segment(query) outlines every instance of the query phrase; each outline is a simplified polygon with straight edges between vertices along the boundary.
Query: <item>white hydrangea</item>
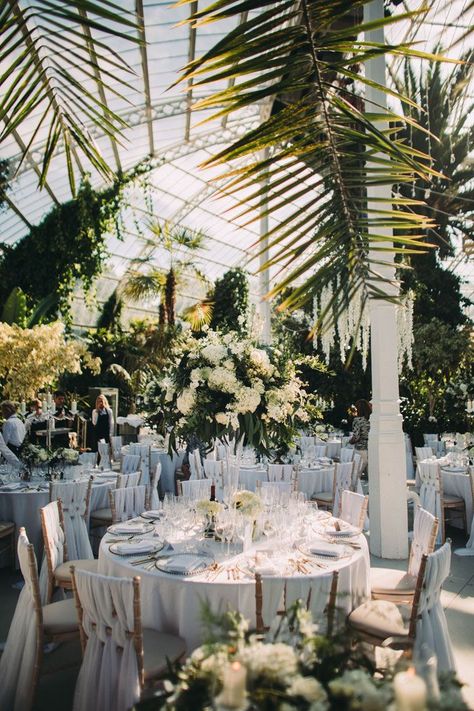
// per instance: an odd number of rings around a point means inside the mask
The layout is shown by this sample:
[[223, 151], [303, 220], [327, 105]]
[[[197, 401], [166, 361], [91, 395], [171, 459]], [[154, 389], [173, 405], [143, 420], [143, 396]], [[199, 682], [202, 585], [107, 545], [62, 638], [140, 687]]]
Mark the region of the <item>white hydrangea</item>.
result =
[[297, 675], [292, 681], [291, 685], [288, 689], [288, 694], [292, 696], [298, 696], [304, 698], [308, 703], [317, 702], [327, 702], [327, 695], [322, 685], [314, 677], [304, 677]]
[[229, 419], [229, 415], [223, 412], [219, 412], [215, 414], [215, 418], [216, 422], [225, 426], [228, 424]]
[[254, 348], [250, 352], [249, 357], [252, 364], [256, 370], [268, 376], [272, 375], [274, 372], [274, 367], [271, 363], [267, 352], [262, 349]]
[[179, 411], [184, 415], [190, 414], [195, 403], [195, 390], [189, 388], [184, 390], [177, 398], [176, 404]]
[[233, 359], [228, 358], [222, 362], [222, 366], [228, 369], [229, 370], [234, 371], [234, 364], [232, 360]]
[[251, 678], [263, 677], [269, 680], [283, 682], [292, 678], [297, 672], [297, 668], [298, 664], [296, 655], [292, 647], [286, 644], [280, 643], [271, 644], [257, 643], [254, 645], [241, 649], [239, 656], [242, 663], [246, 666], [248, 673]]
[[387, 705], [388, 700], [387, 695], [388, 691], [378, 688], [374, 683], [372, 679], [365, 671], [358, 670], [345, 671], [343, 675], [329, 682], [329, 686], [332, 694], [339, 697], [344, 697], [350, 701], [349, 704], [351, 708], [355, 708], [364, 709], [364, 711], [384, 711]]
[[208, 344], [202, 348], [201, 352], [201, 356], [210, 363], [215, 365], [221, 362], [227, 355], [227, 349], [225, 346], [217, 344]]
[[243, 386], [237, 392], [235, 396], [236, 400], [235, 404], [233, 406], [233, 410], [238, 413], [254, 412], [260, 403], [262, 396], [252, 388]]
[[217, 367], [209, 373], [208, 382], [210, 387], [222, 392], [233, 393], [238, 389], [239, 385], [234, 373], [223, 367]]

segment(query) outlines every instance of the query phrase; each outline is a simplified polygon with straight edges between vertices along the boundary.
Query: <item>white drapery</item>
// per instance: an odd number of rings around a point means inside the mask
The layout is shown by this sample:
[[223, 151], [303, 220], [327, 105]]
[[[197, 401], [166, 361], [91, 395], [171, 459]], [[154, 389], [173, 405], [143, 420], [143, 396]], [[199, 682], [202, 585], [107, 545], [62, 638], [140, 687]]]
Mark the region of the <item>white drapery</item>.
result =
[[349, 462], [341, 463], [336, 464], [334, 476], [335, 476], [335, 484], [333, 506], [332, 512], [334, 517], [338, 517], [340, 513], [342, 494], [343, 490], [351, 490], [353, 485], [353, 475], [354, 465], [353, 460]]
[[354, 460], [355, 450], [353, 447], [341, 447], [340, 458], [340, 462], [342, 463], [351, 462]]
[[127, 711], [140, 699], [140, 689], [137, 659], [132, 635], [134, 627], [133, 606], [133, 580], [129, 578], [113, 578], [76, 570], [75, 575], [77, 592], [83, 611], [82, 625], [88, 639], [82, 664], [76, 684], [73, 711]]
[[439, 549], [428, 556], [418, 611], [419, 617], [417, 625], [415, 645], [415, 651], [420, 651], [422, 644], [426, 644], [436, 653], [439, 671], [449, 671], [455, 669], [455, 663], [444, 610], [440, 600], [442, 585], [450, 573], [451, 553], [451, 547], [449, 541]]
[[420, 492], [419, 494], [421, 507], [429, 512], [438, 518], [439, 523], [437, 539], [437, 543], [442, 543], [444, 526], [442, 506], [441, 505], [440, 480], [440, 470], [438, 462], [422, 461], [418, 465], [418, 469], [421, 481]]
[[347, 490], [342, 491], [341, 503], [340, 518], [355, 527], [362, 529], [364, 523], [365, 513], [363, 516], [363, 511], [367, 497], [361, 494]]
[[293, 472], [293, 464], [268, 464], [268, 481], [271, 482], [281, 481], [290, 482], [292, 478]]
[[[44, 524], [48, 539], [44, 541], [45, 547], [48, 546], [51, 558], [52, 572], [60, 565], [64, 562], [64, 545], [65, 537], [60, 522], [58, 505], [57, 501], [53, 501], [41, 509], [44, 517]], [[40, 592], [43, 605], [50, 602], [48, 598], [49, 577], [46, 550], [41, 566], [40, 577]]]
[[182, 488], [183, 496], [191, 500], [210, 499], [212, 480], [208, 479], [201, 479], [199, 480], [190, 480], [182, 482]]
[[105, 442], [98, 442], [98, 452], [100, 456], [100, 466], [106, 469], [111, 469], [110, 445]]
[[150, 499], [149, 503], [151, 509], [156, 510], [159, 506], [159, 502], [158, 487], [161, 476], [162, 466], [160, 461], [156, 465], [154, 473], [151, 479], [150, 492]]
[[110, 496], [113, 498], [115, 506], [115, 513], [117, 521], [126, 520], [134, 518], [142, 513], [146, 507], [146, 486], [138, 486], [136, 487], [130, 487], [122, 488], [110, 491]]
[[121, 470], [123, 474], [135, 472], [139, 468], [140, 462], [140, 454], [130, 454], [132, 453], [123, 455]]
[[93, 552], [90, 543], [85, 519], [86, 515], [87, 499], [91, 482], [87, 481], [81, 482], [52, 482], [50, 490], [50, 497], [52, 501], [61, 499], [68, 552], [68, 558], [71, 560], [86, 559], [93, 559]]
[[34, 612], [33, 581], [29, 568], [28, 553], [28, 539], [24, 529], [20, 529], [17, 551], [21, 570], [25, 583], [19, 597], [9, 631], [4, 651], [0, 660], [0, 708], [4, 711], [29, 711], [32, 705], [34, 669], [36, 655], [37, 633], [36, 617]]
[[422, 557], [430, 552], [429, 548], [434, 524], [436, 519], [431, 513], [421, 507], [417, 507], [414, 518], [413, 535], [413, 539], [410, 551], [408, 574], [417, 577], [419, 570]]

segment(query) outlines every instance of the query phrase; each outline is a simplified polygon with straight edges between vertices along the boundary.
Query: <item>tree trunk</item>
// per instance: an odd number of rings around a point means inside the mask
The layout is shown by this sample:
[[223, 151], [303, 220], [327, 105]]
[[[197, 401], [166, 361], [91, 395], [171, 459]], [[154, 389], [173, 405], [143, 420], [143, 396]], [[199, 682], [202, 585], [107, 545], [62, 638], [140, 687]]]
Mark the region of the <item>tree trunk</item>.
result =
[[175, 322], [175, 312], [176, 290], [176, 279], [173, 268], [171, 268], [167, 275], [166, 279], [165, 294], [165, 303], [167, 319], [169, 326], [173, 326]]

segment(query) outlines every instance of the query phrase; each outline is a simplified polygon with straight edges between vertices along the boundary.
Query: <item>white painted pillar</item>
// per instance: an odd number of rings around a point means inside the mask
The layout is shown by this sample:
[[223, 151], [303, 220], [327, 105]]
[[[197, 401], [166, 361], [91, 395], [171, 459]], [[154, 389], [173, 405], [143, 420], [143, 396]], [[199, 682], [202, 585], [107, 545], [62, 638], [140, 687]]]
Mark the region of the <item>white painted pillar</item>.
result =
[[[262, 324], [261, 343], [266, 344], [271, 344], [271, 315], [270, 302], [264, 298], [268, 293], [270, 289], [270, 273], [269, 268], [263, 269], [263, 265], [268, 261], [270, 253], [268, 244], [269, 240], [264, 236], [268, 233], [269, 227], [269, 223], [268, 214], [264, 214], [267, 207], [264, 202], [260, 210], [260, 235], [263, 239], [260, 243], [261, 254], [259, 259], [260, 265], [260, 282], [259, 287], [260, 303], [260, 307], [259, 311]], [[266, 147], [262, 152], [262, 159], [266, 160], [268, 156], [268, 150]], [[266, 172], [264, 178], [264, 182], [268, 184], [268, 176]]]
[[[372, 411], [368, 450], [369, 469], [370, 549], [375, 556], [396, 559], [406, 558], [408, 554], [407, 500], [405, 447], [399, 403], [396, 306], [388, 301], [370, 299], [369, 308], [371, 327], [372, 389]], [[371, 256], [376, 260], [385, 260], [384, 264], [375, 267], [384, 277], [393, 281], [386, 289], [387, 294], [395, 295], [398, 291], [398, 286], [395, 282], [395, 270], [392, 256], [374, 251]], [[368, 193], [369, 205], [387, 209], [391, 208], [391, 186], [369, 186]], [[366, 75], [381, 85], [386, 83], [385, 55], [380, 55], [366, 63]], [[366, 109], [380, 112], [386, 109], [386, 96], [381, 90], [366, 86]], [[364, 7], [364, 20], [369, 22], [383, 17], [383, 0], [374, 0]], [[384, 44], [384, 30], [380, 29], [366, 33], [366, 40]], [[370, 203], [370, 197], [386, 199], [386, 203]], [[382, 233], [391, 237], [393, 231], [386, 229]], [[385, 127], [379, 124], [381, 131]]]

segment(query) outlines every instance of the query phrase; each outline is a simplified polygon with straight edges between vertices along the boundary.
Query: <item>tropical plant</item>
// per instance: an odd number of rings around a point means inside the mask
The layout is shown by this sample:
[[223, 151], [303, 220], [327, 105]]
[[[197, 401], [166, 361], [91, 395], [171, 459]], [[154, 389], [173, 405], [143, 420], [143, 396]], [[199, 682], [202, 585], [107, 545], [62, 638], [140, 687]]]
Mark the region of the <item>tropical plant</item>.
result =
[[[163, 330], [165, 326], [174, 327], [176, 322], [176, 295], [178, 286], [183, 286], [191, 275], [201, 281], [206, 281], [202, 273], [195, 264], [194, 253], [204, 248], [205, 236], [203, 232], [183, 226], [157, 220], [151, 220], [148, 226], [150, 235], [144, 240], [144, 251], [148, 253], [133, 260], [122, 288], [124, 296], [136, 301], [159, 298], [159, 325]], [[164, 256], [165, 264], [159, 264]], [[145, 265], [147, 272], [140, 271]], [[181, 253], [184, 257], [176, 257]], [[203, 310], [203, 318], [207, 317]], [[159, 266], [155, 266], [156, 261]]]
[[[367, 200], [368, 186], [410, 183], [415, 174], [428, 179], [433, 173], [427, 157], [394, 138], [383, 122], [405, 120], [394, 113], [372, 108], [366, 113], [361, 93], [367, 85], [409, 104], [411, 100], [373, 81], [360, 68], [377, 54], [391, 52], [397, 55], [430, 56], [403, 45], [386, 45], [362, 40], [363, 33], [412, 16], [401, 14], [364, 24], [361, 13], [367, 1], [319, 0], [270, 4], [265, 0], [249, 0], [241, 18], [242, 4], [219, 0], [205, 9], [192, 12], [192, 26], [238, 18], [238, 24], [210, 50], [187, 65], [181, 78], [197, 87], [229, 80], [225, 88], [213, 88], [212, 94], [194, 104], [196, 109], [214, 110], [214, 116], [225, 116], [250, 104], [265, 105], [267, 119], [203, 164], [215, 165], [244, 158], [249, 161], [234, 168], [232, 185], [225, 190], [236, 193], [243, 189], [246, 197], [240, 198], [241, 214], [251, 221], [261, 213], [280, 217], [267, 234], [272, 256], [262, 268], [279, 267], [280, 278], [270, 295], [281, 293], [288, 285], [296, 286], [280, 306], [297, 308], [311, 297], [313, 290], [330, 284], [338, 274], [341, 287], [332, 302], [337, 316], [357, 292], [362, 292], [362, 306], [368, 297], [387, 298], [387, 280], [380, 265], [394, 254], [426, 247], [426, 241], [417, 238], [433, 221], [412, 211], [413, 198], [395, 197], [396, 210], [383, 199]], [[391, 228], [401, 229], [396, 246], [387, 232]]]
[[247, 321], [249, 306], [249, 288], [247, 276], [243, 270], [239, 268], [235, 268], [227, 271], [221, 278], [216, 280], [213, 292], [211, 296], [213, 303], [212, 319], [209, 326], [214, 330], [218, 330], [222, 332], [230, 331], [245, 332], [247, 327]]
[[31, 5], [21, 1], [15, 2], [4, 1], [0, 5], [1, 50], [2, 72], [0, 79], [0, 118], [3, 128], [0, 134], [0, 142], [22, 127], [23, 122], [30, 121], [29, 137], [21, 148], [24, 160], [39, 132], [44, 132], [47, 136], [39, 180], [40, 186], [44, 185], [52, 157], [60, 145], [64, 151], [71, 190], [75, 193], [75, 166], [79, 161], [78, 153], [82, 154], [105, 179], [113, 177], [112, 170], [93, 139], [90, 128], [95, 128], [112, 140], [120, 140], [126, 124], [120, 116], [109, 108], [105, 96], [105, 88], [120, 97], [122, 91], [133, 90], [132, 71], [120, 54], [111, 49], [110, 37], [119, 37], [125, 44], [141, 42], [134, 14], [110, 0], [69, 0], [66, 4], [60, 0], [38, 0]]

